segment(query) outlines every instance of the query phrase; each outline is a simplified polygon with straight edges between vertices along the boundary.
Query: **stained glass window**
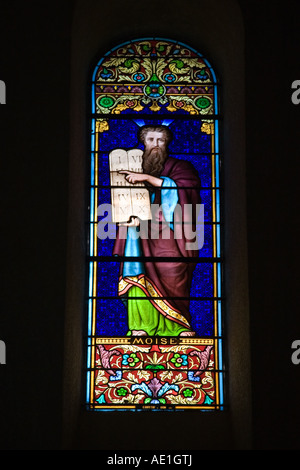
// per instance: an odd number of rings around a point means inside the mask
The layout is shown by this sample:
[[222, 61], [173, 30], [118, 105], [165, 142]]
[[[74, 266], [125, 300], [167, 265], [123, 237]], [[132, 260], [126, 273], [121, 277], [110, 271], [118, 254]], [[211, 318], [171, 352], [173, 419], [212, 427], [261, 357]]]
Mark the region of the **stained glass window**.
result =
[[161, 38], [146, 38], [125, 43], [111, 50], [100, 59], [93, 72], [91, 87], [91, 140], [89, 186], [87, 357], [86, 394], [87, 408], [91, 410], [140, 410], [144, 409], [181, 410], [189, 409], [220, 410], [224, 407], [223, 320], [223, 283], [221, 191], [221, 157], [219, 149], [219, 85], [213, 68], [201, 54], [185, 44]]

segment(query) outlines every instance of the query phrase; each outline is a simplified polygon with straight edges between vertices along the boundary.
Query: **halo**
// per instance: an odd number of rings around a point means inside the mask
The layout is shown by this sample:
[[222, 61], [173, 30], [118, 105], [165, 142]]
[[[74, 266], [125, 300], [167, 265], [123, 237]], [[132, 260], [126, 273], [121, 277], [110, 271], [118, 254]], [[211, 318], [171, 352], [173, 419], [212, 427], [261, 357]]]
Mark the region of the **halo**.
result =
[[[161, 122], [157, 122], [157, 124], [167, 126], [167, 127], [175, 120], [171, 119], [166, 119]], [[145, 121], [142, 119], [134, 119], [133, 121], [140, 127], [142, 127], [146, 125]]]

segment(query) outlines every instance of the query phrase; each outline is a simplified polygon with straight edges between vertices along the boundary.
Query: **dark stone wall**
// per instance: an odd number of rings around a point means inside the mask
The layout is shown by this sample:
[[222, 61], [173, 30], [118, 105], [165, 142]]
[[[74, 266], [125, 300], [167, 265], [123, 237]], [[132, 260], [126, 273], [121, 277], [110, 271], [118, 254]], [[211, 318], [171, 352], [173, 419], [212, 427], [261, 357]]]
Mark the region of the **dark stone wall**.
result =
[[66, 270], [66, 254], [69, 142], [69, 116], [70, 34], [72, 2], [27, 2], [12, 1], [0, 4], [0, 77], [5, 81], [7, 94], [6, 104], [0, 107], [1, 189], [1, 257], [0, 337], [6, 343], [7, 365], [0, 365], [0, 447], [17, 449], [30, 448], [52, 449], [60, 446], [62, 414], [62, 371]]
[[[0, 449], [61, 449], [63, 410], [63, 375], [67, 237], [70, 134], [70, 79], [72, 18], [75, 2], [54, 0], [50, 3], [13, 1], [0, 5], [0, 79], [5, 81], [7, 88], [7, 105], [0, 106], [1, 218], [0, 340], [5, 341], [7, 349], [7, 365], [0, 365]], [[254, 449], [299, 449], [300, 387], [300, 367], [291, 363], [291, 343], [300, 336], [298, 271], [299, 253], [297, 243], [299, 239], [299, 149], [300, 107], [291, 103], [291, 83], [300, 77], [299, 63], [300, 31], [297, 23], [300, 8], [296, 0], [281, 2], [240, 0], [245, 32], [246, 94], [246, 177], [249, 269], [251, 369], [253, 424], [252, 438]]]
[[254, 446], [260, 448], [299, 448], [299, 431], [297, 427], [300, 417], [300, 409], [298, 399], [300, 391], [300, 368], [291, 362], [291, 343], [300, 335], [299, 308], [299, 251], [297, 247], [299, 236], [299, 222], [298, 217], [300, 196], [298, 179], [299, 171], [299, 141], [300, 107], [291, 103], [291, 83], [300, 77], [299, 57], [300, 31], [297, 22], [299, 15], [299, 3], [295, 1], [281, 2], [262, 2], [240, 0], [244, 18], [246, 43], [246, 142], [249, 281], [252, 363], [253, 407], [253, 432]]

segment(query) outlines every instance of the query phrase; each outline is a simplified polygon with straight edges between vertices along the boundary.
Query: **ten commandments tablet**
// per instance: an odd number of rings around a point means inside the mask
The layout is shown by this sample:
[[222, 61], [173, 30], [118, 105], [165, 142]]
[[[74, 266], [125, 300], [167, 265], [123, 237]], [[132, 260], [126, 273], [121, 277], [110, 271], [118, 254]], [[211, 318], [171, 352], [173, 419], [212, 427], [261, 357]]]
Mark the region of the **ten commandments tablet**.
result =
[[119, 171], [124, 170], [135, 172], [142, 173], [142, 159], [143, 151], [139, 149], [131, 149], [127, 151], [123, 149], [114, 149], [109, 155], [111, 192], [112, 206], [112, 221], [117, 223], [120, 222], [129, 222], [131, 217], [135, 216], [143, 220], [151, 220], [151, 212], [149, 192], [143, 183], [132, 184], [127, 181], [124, 174], [120, 174]]

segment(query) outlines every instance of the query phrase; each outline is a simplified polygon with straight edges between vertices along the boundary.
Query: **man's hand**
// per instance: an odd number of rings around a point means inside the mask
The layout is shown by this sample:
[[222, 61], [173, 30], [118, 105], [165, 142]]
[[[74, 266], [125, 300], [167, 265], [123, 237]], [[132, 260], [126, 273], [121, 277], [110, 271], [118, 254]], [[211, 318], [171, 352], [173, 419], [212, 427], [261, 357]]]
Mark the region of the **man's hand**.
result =
[[133, 218], [132, 216], [129, 222], [120, 222], [119, 225], [120, 226], [134, 227], [132, 226], [138, 227], [140, 224], [140, 219], [137, 217], [133, 216]]
[[142, 173], [134, 172], [126, 170], [122, 170], [117, 173], [126, 175], [125, 178], [129, 183], [133, 184], [141, 182], [146, 182], [149, 175]]
[[152, 186], [159, 187], [162, 185], [163, 180], [160, 178], [155, 177], [147, 174], [129, 171], [127, 170], [122, 170], [117, 173], [122, 174], [124, 174], [127, 181], [132, 184], [141, 183], [146, 182], [152, 185]]

